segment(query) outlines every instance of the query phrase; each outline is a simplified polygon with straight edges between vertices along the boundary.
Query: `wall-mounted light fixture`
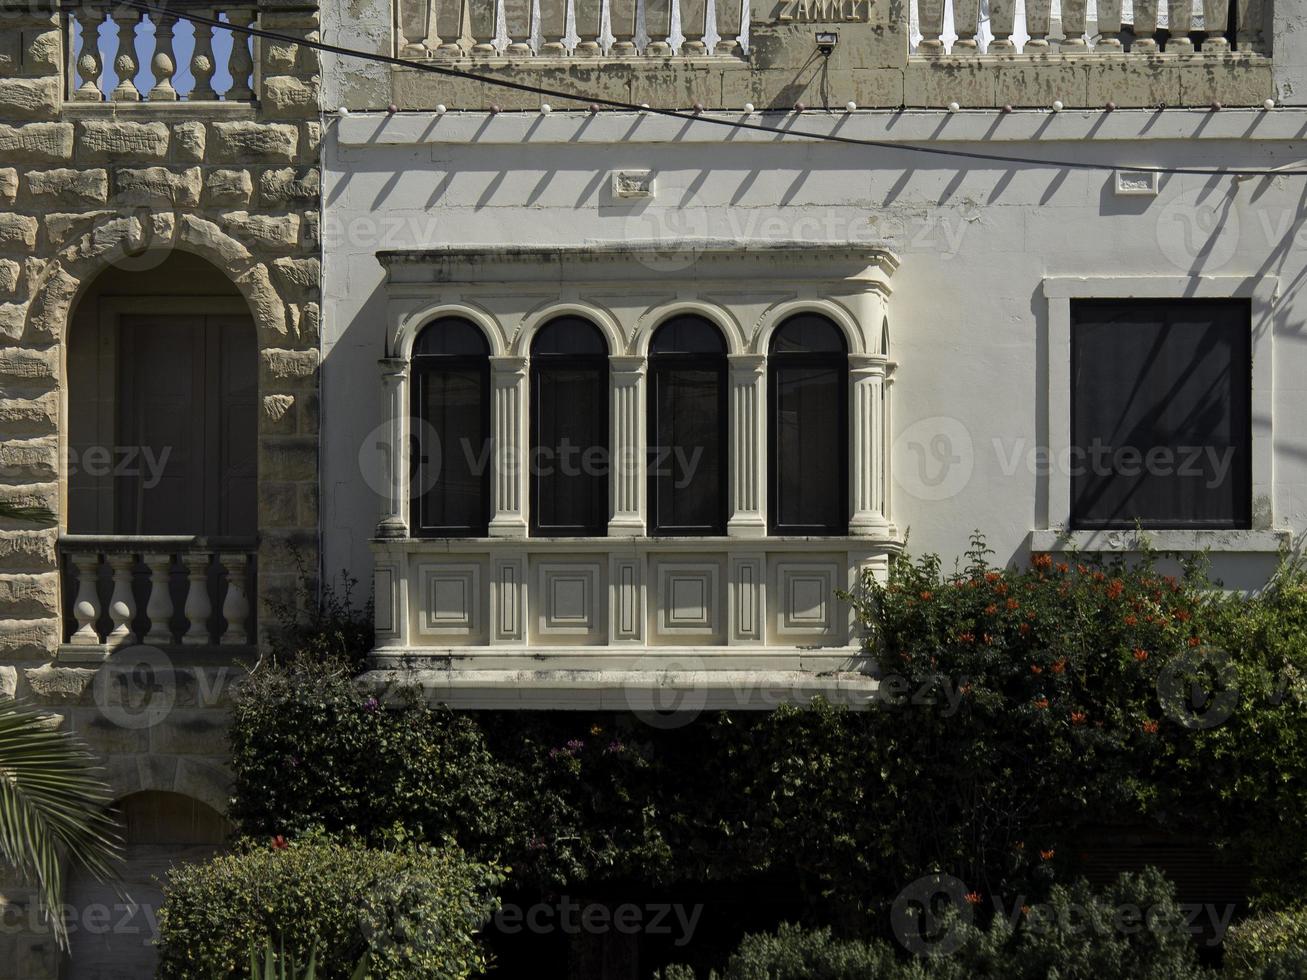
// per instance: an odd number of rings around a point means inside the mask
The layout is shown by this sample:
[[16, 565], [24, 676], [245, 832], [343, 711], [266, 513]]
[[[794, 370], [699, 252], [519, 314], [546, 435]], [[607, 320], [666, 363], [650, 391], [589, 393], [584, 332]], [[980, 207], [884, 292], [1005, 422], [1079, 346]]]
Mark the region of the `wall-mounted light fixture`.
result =
[[834, 46], [838, 43], [839, 37], [838, 33], [833, 31], [819, 31], [815, 33], [815, 40], [818, 51], [825, 57], [829, 57], [833, 50]]

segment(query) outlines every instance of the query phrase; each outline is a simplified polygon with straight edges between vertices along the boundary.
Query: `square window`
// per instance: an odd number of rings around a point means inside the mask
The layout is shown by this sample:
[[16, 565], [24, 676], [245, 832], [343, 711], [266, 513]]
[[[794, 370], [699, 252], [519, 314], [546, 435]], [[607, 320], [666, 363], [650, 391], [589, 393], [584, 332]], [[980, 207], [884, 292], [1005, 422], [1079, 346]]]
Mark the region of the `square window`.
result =
[[1251, 307], [1247, 300], [1078, 300], [1071, 303], [1071, 450], [1068, 462], [1071, 479], [1071, 527], [1080, 529], [1145, 528], [1241, 529], [1251, 527]]

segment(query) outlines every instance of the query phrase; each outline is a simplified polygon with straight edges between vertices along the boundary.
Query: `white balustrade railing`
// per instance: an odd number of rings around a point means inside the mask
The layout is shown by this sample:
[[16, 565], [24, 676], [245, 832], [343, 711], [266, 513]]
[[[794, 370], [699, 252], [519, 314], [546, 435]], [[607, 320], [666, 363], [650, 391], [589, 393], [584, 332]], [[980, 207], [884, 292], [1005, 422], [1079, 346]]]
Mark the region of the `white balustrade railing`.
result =
[[256, 642], [249, 597], [253, 594], [254, 542], [246, 540], [161, 536], [110, 536], [66, 535], [60, 539], [66, 618], [65, 643], [72, 647], [103, 648], [134, 644], [200, 646], [242, 646]]
[[1057, 53], [1068, 56], [1087, 53], [1141, 55], [1225, 55], [1232, 50], [1265, 53], [1264, 25], [1268, 0], [909, 0], [911, 51], [921, 57], [993, 55], [1035, 57]]
[[161, 2], [148, 13], [125, 5], [101, 2], [79, 3], [65, 8], [65, 34], [70, 62], [67, 68], [69, 98], [77, 101], [100, 102], [253, 101], [254, 39], [238, 31], [188, 20], [178, 14], [190, 12], [239, 27], [253, 26], [257, 16], [256, 5], [218, 5], [172, 0]]
[[730, 56], [748, 52], [748, 0], [396, 0], [399, 56], [409, 58], [505, 57], [509, 58], [552, 57], [595, 58]]

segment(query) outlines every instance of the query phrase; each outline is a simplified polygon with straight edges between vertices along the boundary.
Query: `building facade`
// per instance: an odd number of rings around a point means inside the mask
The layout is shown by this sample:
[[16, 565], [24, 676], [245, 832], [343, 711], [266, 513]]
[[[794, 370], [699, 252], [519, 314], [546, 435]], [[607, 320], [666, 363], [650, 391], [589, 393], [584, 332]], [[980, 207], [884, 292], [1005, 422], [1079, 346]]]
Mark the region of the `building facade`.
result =
[[[129, 880], [148, 908], [157, 869], [222, 844], [229, 787], [224, 732], [229, 692], [298, 585], [342, 568], [373, 586], [377, 637], [365, 683], [404, 678], [452, 706], [637, 710], [760, 708], [817, 694], [857, 705], [875, 696], [875, 672], [841, 593], [906, 553], [937, 552], [951, 565], [978, 529], [1002, 562], [1045, 551], [1138, 552], [1140, 524], [1158, 549], [1210, 552], [1216, 574], [1234, 587], [1257, 587], [1307, 527], [1303, 187], [1299, 150], [1307, 117], [1307, 14], [1283, 0], [1014, 3], [995, 0], [726, 3], [721, 0], [353, 0], [321, 6], [290, 0], [154, 10], [0, 3], [0, 499], [30, 511], [0, 524], [0, 693], [39, 703], [101, 752], [129, 832]], [[8, 887], [0, 975], [97, 977], [149, 969], [149, 916], [108, 936], [83, 928], [67, 962], [15, 887]], [[74, 878], [73, 909], [120, 901]], [[382, 60], [314, 51], [317, 38]]]

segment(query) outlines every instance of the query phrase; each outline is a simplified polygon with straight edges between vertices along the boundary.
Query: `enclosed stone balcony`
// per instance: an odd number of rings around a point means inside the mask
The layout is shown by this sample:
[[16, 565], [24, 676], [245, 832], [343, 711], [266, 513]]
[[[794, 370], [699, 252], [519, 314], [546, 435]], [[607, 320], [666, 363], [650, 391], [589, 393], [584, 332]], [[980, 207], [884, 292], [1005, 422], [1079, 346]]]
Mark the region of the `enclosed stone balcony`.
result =
[[[435, 73], [394, 69], [388, 93], [341, 80], [349, 107], [385, 109], [381, 96], [401, 110], [464, 109], [501, 111], [589, 107], [588, 96], [647, 105], [657, 108], [763, 110], [878, 108], [1126, 107], [1256, 105], [1278, 96], [1272, 73], [1275, 24], [1296, 15], [1284, 10], [1278, 22], [1270, 0], [991, 0], [716, 0], [393, 0], [394, 45], [387, 55], [553, 89], [553, 95], [509, 89]], [[575, 103], [557, 93], [577, 93]]]

